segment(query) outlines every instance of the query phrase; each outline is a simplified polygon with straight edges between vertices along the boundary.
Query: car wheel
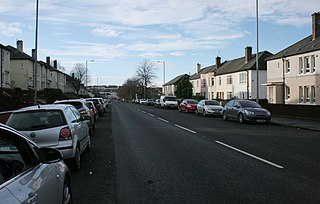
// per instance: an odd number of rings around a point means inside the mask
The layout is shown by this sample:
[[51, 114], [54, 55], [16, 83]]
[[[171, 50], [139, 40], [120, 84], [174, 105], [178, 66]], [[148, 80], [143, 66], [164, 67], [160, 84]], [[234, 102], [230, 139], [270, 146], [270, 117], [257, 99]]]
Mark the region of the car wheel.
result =
[[76, 149], [76, 151], [74, 157], [72, 161], [72, 168], [75, 170], [80, 170], [81, 163], [80, 150], [78, 146]]
[[241, 113], [238, 115], [238, 119], [239, 123], [242, 123], [240, 124], [244, 123], [244, 118], [242, 113]]
[[89, 135], [89, 139], [86, 149], [88, 151], [92, 150], [91, 149], [91, 137]]
[[185, 111], [187, 114], [189, 112], [187, 108], [186, 107]]
[[180, 113], [181, 111], [182, 113], [182, 109], [180, 108], [178, 108]]
[[198, 115], [199, 115], [198, 111], [196, 109], [195, 114]]
[[63, 190], [63, 198], [62, 203], [65, 204], [72, 204], [72, 196], [71, 187], [70, 180], [69, 178], [65, 178]]
[[224, 121], [228, 120], [228, 118], [226, 112], [223, 112], [222, 116]]
[[205, 118], [206, 117], [206, 113], [204, 109], [202, 114]]

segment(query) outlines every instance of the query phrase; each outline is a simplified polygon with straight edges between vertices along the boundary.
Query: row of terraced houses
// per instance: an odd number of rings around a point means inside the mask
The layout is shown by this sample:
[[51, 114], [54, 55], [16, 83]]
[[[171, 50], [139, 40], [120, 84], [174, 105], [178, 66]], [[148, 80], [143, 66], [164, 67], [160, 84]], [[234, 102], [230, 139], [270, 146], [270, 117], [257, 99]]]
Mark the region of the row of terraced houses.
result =
[[163, 88], [164, 95], [174, 95], [177, 85], [182, 77], [188, 77], [193, 86], [193, 95], [202, 96], [207, 99], [221, 99], [225, 100], [234, 98], [245, 99], [256, 99], [257, 95], [261, 99], [267, 99], [270, 104], [291, 104], [320, 105], [320, 13], [314, 13], [312, 16], [312, 33], [311, 35], [284, 49], [275, 54], [266, 51], [258, 52], [258, 75], [256, 65], [256, 54], [252, 54], [252, 47], [249, 46], [245, 48], [243, 57], [222, 62], [220, 56], [216, 57], [215, 64], [207, 67], [202, 68], [200, 64], [196, 64], [196, 72], [191, 76], [184, 74], [176, 77], [165, 84]]

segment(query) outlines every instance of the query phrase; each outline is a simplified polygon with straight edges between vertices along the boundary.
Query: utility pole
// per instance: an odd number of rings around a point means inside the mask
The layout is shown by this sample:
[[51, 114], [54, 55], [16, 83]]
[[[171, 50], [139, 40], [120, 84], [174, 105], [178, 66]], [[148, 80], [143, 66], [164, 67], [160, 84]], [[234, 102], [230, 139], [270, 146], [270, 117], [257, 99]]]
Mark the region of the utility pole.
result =
[[34, 105], [38, 104], [37, 103], [37, 55], [38, 39], [38, 16], [39, 4], [39, 0], [36, 0], [36, 22], [35, 39], [35, 44], [34, 61]]

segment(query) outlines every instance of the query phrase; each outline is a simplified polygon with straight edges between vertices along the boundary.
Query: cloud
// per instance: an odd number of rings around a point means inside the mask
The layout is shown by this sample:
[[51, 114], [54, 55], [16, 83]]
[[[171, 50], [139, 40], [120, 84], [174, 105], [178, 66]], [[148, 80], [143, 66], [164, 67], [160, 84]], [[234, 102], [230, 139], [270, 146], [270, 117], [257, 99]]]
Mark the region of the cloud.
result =
[[92, 29], [92, 34], [97, 35], [108, 37], [117, 37], [122, 33], [118, 31], [109, 27], [105, 26], [102, 27], [98, 27], [93, 30]]
[[186, 54], [183, 52], [171, 52], [170, 55], [178, 57], [180, 56], [184, 56]]
[[18, 23], [8, 23], [0, 22], [0, 33], [3, 35], [10, 37], [15, 35], [21, 33], [21, 31], [20, 24]]
[[156, 53], [143, 53], [139, 55], [139, 57], [143, 58], [152, 59], [150, 58], [162, 57], [163, 55], [164, 54]]

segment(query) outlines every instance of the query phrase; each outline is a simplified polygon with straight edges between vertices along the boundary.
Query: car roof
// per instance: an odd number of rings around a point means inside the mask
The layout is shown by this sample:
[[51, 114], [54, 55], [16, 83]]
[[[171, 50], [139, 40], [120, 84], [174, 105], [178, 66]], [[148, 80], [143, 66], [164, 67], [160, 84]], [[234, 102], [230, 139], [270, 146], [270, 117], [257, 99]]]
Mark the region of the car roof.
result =
[[47, 104], [45, 105], [40, 105], [25, 107], [14, 111], [14, 113], [19, 112], [27, 111], [38, 110], [63, 110], [67, 107], [73, 107], [72, 105], [68, 104]]

